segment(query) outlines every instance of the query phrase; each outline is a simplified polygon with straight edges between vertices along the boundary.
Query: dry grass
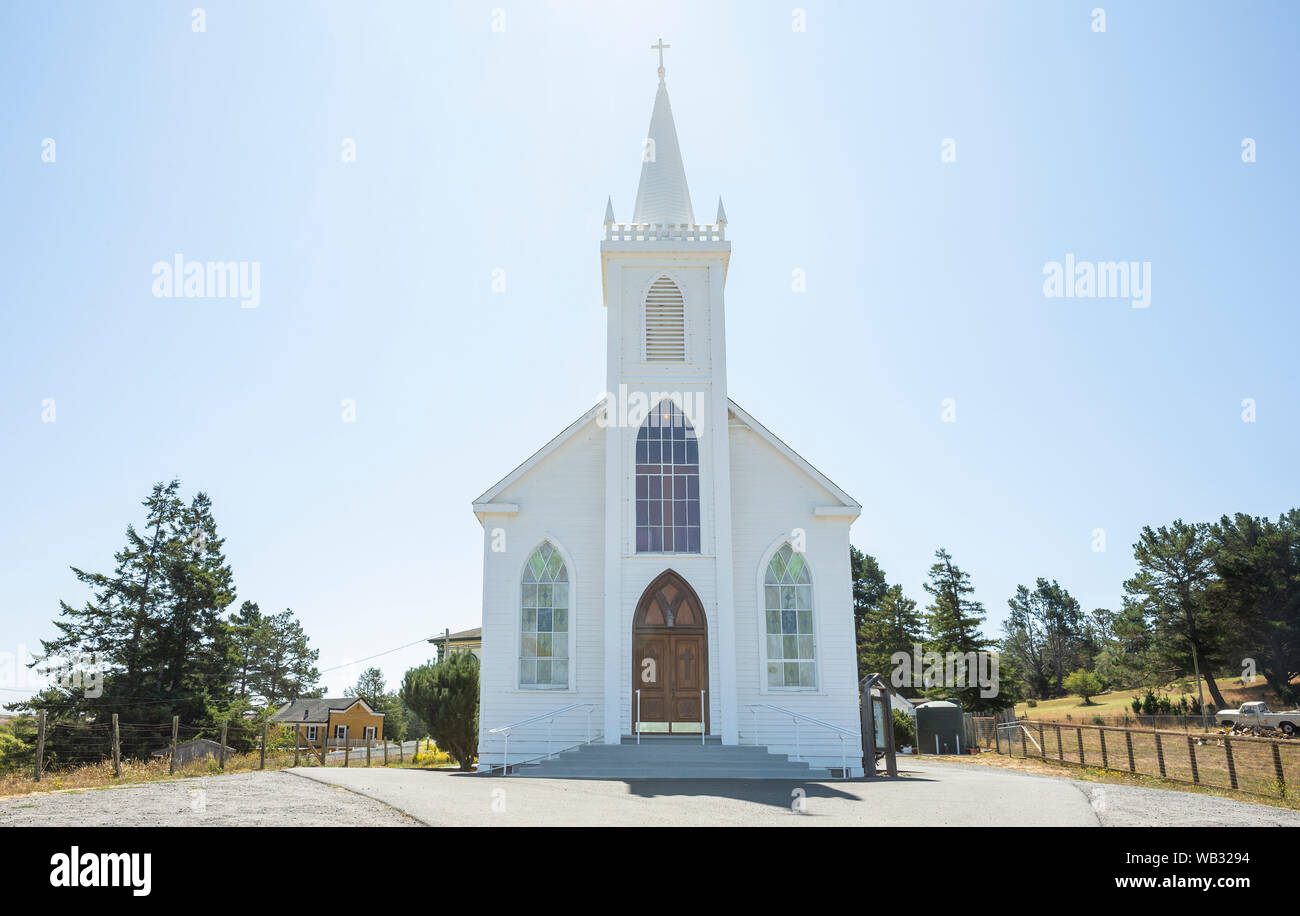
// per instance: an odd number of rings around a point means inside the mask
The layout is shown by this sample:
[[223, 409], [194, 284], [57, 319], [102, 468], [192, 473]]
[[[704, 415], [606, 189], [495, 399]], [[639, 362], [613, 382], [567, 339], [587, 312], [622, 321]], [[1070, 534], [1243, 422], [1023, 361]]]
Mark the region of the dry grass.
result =
[[[1133, 714], [1131, 703], [1134, 696], [1143, 696], [1147, 688], [1123, 688], [1095, 696], [1086, 707], [1078, 696], [1070, 696], [1048, 700], [1039, 700], [1034, 708], [1022, 703], [1015, 707], [1018, 717], [1050, 721], [1070, 721], [1086, 723], [1094, 716], [1120, 716]], [[1249, 685], [1243, 684], [1239, 678], [1217, 681], [1225, 701], [1231, 708], [1253, 700], [1268, 701], [1273, 709], [1281, 705], [1262, 678]], [[1196, 679], [1189, 678], [1154, 689], [1157, 695], [1164, 693], [1176, 700], [1181, 696], [1196, 697], [1198, 693]], [[1205, 694], [1208, 703], [1210, 696], [1206, 689]]]
[[942, 758], [943, 762], [965, 763], [998, 767], [1023, 772], [1082, 780], [1090, 782], [1143, 787], [1213, 796], [1251, 804], [1300, 811], [1300, 799], [1269, 798], [1210, 786], [1197, 786], [1160, 778], [1101, 769], [1089, 766], [1080, 766], [1033, 758], [1012, 758], [994, 753], [985, 753], [978, 755], [965, 755]]
[[[167, 758], [153, 758], [146, 760], [122, 759], [120, 776], [115, 776], [111, 760], [46, 771], [41, 781], [35, 781], [30, 770], [0, 774], [0, 797], [16, 797], [35, 793], [74, 790], [88, 790], [166, 780], [246, 772], [260, 769], [260, 752], [254, 752], [229, 755], [223, 771], [215, 759], [196, 761], [177, 767], [176, 773], [171, 775]], [[389, 750], [389, 767], [437, 768], [454, 765], [449, 756], [430, 742], [420, 744], [416, 754], [400, 758], [395, 749]], [[294, 767], [293, 750], [268, 750], [265, 763], [266, 770]], [[319, 757], [302, 752], [299, 756], [299, 767], [321, 766]], [[350, 756], [349, 766], [366, 766], [363, 751]], [[381, 748], [378, 753], [372, 751], [371, 766], [385, 766]], [[329, 767], [342, 766], [341, 760], [330, 760]]]
[[[1263, 796], [1295, 795], [1300, 783], [1300, 742], [1274, 742], [1268, 739], [1232, 737], [1229, 747], [1222, 734], [1190, 735], [1185, 733], [1117, 729], [1029, 722], [1026, 729], [1015, 729], [1011, 740], [1014, 755], [1137, 773], [1142, 775], [1233, 790], [1232, 775], [1235, 771], [1236, 790]], [[1277, 767], [1281, 763], [1283, 779], [1279, 781]], [[1233, 766], [1229, 769], [1229, 749]]]

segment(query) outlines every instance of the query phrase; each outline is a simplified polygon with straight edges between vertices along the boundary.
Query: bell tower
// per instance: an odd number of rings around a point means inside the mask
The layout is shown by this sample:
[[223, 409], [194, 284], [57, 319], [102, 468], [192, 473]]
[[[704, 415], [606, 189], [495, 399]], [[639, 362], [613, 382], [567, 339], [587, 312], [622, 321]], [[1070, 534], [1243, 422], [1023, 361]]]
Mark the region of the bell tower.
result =
[[[704, 599], [710, 649], [717, 663], [709, 666], [710, 733], [721, 735], [723, 743], [735, 744], [738, 734], [731, 496], [726, 377], [724, 290], [731, 249], [721, 198], [714, 224], [696, 224], [665, 78], [663, 51], [670, 47], [661, 40], [650, 48], [659, 53], [658, 84], [647, 135], [643, 141], [640, 176], [631, 222], [617, 222], [611, 198], [607, 203], [600, 246], [604, 300], [607, 312], [607, 364], [605, 426], [604, 612], [605, 740], [612, 744], [628, 733], [636, 696], [629, 677], [632, 659], [632, 615], [627, 608], [628, 594], [668, 567], [687, 578]], [[678, 404], [698, 439], [699, 539], [671, 541], [638, 539], [638, 432], [648, 414], [668, 399]]]

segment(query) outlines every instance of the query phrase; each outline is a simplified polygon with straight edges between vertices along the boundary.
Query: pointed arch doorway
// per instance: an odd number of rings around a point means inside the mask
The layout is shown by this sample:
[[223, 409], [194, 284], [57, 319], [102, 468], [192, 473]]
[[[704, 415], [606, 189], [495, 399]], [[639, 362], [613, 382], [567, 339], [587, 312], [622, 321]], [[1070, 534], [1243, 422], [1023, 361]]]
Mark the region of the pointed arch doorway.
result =
[[708, 705], [704, 693], [708, 684], [708, 629], [703, 607], [693, 588], [677, 573], [669, 568], [647, 586], [637, 605], [633, 623], [632, 726], [634, 734], [638, 728], [637, 691], [640, 691], [639, 727], [642, 733], [708, 733]]

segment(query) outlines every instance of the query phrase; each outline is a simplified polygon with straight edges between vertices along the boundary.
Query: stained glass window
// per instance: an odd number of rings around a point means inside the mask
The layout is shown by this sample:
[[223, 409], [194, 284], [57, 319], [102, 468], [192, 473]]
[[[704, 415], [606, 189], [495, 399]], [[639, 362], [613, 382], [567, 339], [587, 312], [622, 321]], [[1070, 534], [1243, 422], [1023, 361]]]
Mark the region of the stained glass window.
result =
[[812, 583], [804, 557], [787, 543], [774, 554], [765, 572], [764, 584], [767, 684], [769, 688], [816, 688], [812, 602]]
[[569, 663], [568, 642], [570, 598], [568, 573], [561, 555], [550, 542], [544, 542], [529, 556], [522, 578], [522, 616], [519, 683], [521, 687], [544, 689], [568, 688], [569, 684]]
[[639, 430], [636, 445], [636, 549], [638, 553], [700, 553], [699, 444], [690, 421], [675, 402], [666, 398], [652, 410]]

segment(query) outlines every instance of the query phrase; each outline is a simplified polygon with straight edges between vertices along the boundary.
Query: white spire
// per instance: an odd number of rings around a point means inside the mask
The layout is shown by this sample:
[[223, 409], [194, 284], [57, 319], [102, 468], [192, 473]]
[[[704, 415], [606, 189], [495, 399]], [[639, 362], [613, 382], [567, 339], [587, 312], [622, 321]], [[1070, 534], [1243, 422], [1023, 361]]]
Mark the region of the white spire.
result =
[[612, 225], [615, 221], [614, 212], [612, 206], [612, 196], [607, 198], [607, 205], [605, 213], [604, 222], [607, 225]]
[[674, 225], [695, 223], [673, 117], [665, 85], [662, 58], [663, 49], [671, 47], [660, 42], [651, 48], [660, 52], [659, 82], [646, 141], [643, 150], [643, 164], [634, 208], [633, 223]]
[[723, 226], [727, 224], [727, 219], [721, 196], [719, 196], [717, 212], [715, 223], [720, 226]]

